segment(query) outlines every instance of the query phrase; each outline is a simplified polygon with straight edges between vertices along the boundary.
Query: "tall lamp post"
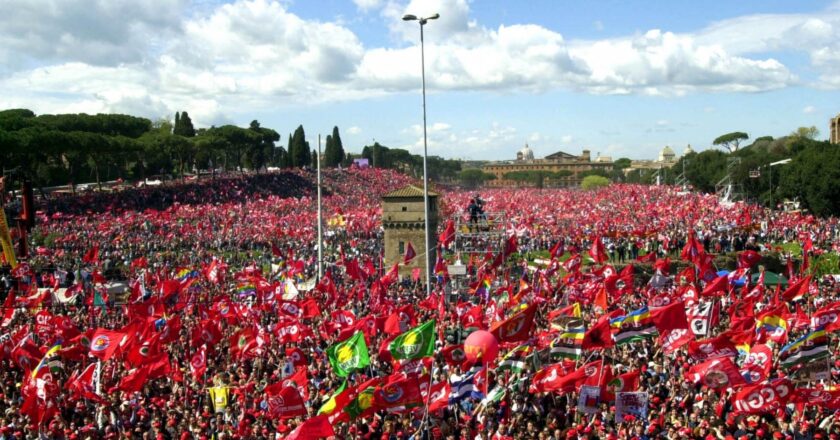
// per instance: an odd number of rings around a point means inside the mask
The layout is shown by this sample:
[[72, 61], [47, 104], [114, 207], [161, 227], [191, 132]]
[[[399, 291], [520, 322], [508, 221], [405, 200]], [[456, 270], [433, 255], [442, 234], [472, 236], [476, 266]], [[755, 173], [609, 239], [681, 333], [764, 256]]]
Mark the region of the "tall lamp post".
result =
[[426, 100], [424, 46], [424, 38], [423, 27], [430, 20], [438, 19], [440, 15], [437, 13], [427, 17], [419, 17], [409, 14], [404, 15], [403, 21], [418, 21], [420, 26], [421, 60], [422, 96], [423, 118], [423, 181], [424, 198], [425, 250], [426, 252], [425, 277], [427, 297], [431, 295], [431, 266], [430, 258], [431, 254], [430, 245], [429, 216], [429, 203], [428, 186], [427, 163], [427, 133]]

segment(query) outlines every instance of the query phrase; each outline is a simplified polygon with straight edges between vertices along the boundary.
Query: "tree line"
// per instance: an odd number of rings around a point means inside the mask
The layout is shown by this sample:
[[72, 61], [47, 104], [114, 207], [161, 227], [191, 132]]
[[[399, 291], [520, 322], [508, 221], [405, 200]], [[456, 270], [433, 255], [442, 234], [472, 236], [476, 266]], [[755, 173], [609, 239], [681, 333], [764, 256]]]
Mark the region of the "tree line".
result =
[[[412, 154], [407, 150], [403, 149], [386, 147], [374, 141], [373, 145], [367, 145], [363, 147], [360, 157], [368, 160], [370, 166], [377, 168], [395, 169], [422, 180], [423, 172], [423, 156]], [[452, 181], [458, 179], [462, 166], [461, 160], [447, 159], [437, 156], [427, 156], [427, 172], [429, 179], [437, 181]]]
[[[663, 184], [678, 184], [681, 178], [695, 189], [704, 192], [714, 192], [729, 183], [748, 200], [768, 206], [778, 207], [784, 199], [796, 200], [811, 213], [822, 216], [840, 215], [840, 193], [836, 189], [840, 184], [840, 145], [834, 145], [824, 140], [816, 140], [820, 132], [814, 127], [800, 127], [788, 135], [777, 138], [770, 136], [757, 137], [748, 144], [749, 136], [746, 132], [727, 133], [713, 140], [712, 145], [722, 148], [690, 153], [680, 158], [671, 168], [660, 174]], [[646, 170], [641, 173], [630, 173], [634, 180], [643, 183], [654, 183], [656, 170]]]
[[[213, 173], [217, 170], [259, 170], [271, 167], [285, 168], [314, 166], [316, 159], [301, 125], [288, 138], [286, 147], [280, 146], [280, 134], [273, 129], [262, 127], [256, 119], [246, 128], [230, 125], [195, 128], [187, 112], [176, 112], [174, 122], [166, 119], [154, 121], [144, 118], [119, 114], [74, 114], [38, 115], [27, 109], [0, 110], [0, 160], [4, 172], [14, 180], [26, 179], [38, 187], [69, 185], [74, 188], [76, 183], [94, 181], [98, 183], [115, 179], [136, 180], [162, 176], [180, 177], [204, 171]], [[327, 136], [322, 166], [331, 167], [347, 164], [349, 157], [345, 154], [338, 128], [334, 127], [332, 133]]]

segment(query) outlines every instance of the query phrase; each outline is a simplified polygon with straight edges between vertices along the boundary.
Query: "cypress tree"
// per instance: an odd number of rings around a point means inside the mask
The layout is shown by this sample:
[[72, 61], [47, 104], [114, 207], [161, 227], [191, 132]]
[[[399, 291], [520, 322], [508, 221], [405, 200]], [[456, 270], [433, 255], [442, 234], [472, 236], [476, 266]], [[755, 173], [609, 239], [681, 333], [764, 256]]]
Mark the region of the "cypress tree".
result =
[[329, 166], [336, 166], [341, 163], [345, 160], [345, 154], [342, 143], [339, 133], [338, 127], [335, 125], [332, 133], [333, 155], [333, 163]]

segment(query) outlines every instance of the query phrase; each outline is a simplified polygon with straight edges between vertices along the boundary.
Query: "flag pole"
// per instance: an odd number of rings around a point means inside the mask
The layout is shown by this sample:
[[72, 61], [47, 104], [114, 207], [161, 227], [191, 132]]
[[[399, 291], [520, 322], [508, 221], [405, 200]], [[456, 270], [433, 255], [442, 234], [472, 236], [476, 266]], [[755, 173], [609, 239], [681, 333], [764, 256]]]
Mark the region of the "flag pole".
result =
[[427, 390], [427, 395], [425, 400], [424, 409], [424, 413], [423, 418], [421, 423], [421, 427], [425, 432], [426, 438], [430, 438], [429, 428], [429, 424], [428, 422], [430, 417], [429, 410], [429, 405], [431, 397], [432, 391], [432, 384], [434, 375], [435, 365], [435, 360], [433, 360], [429, 375], [430, 376], [428, 385]]
[[317, 169], [317, 216], [318, 254], [318, 264], [317, 268], [318, 280], [320, 281], [323, 275], [323, 253], [322, 249], [323, 245], [322, 214], [322, 190], [321, 167], [321, 136], [319, 133], [318, 138], [318, 149], [316, 157]]

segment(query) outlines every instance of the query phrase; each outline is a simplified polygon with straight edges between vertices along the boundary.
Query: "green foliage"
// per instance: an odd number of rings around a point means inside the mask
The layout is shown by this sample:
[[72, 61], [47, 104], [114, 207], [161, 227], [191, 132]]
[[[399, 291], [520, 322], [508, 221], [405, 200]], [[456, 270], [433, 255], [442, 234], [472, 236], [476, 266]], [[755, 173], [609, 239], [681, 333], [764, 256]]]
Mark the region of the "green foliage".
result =
[[180, 113], [180, 116], [177, 112], [175, 122], [173, 129], [173, 134], [186, 137], [193, 137], [197, 134], [190, 118], [186, 111]]
[[588, 175], [582, 180], [581, 187], [585, 190], [595, 189], [608, 186], [611, 182], [606, 177], [595, 175]]
[[812, 257], [811, 262], [811, 266], [809, 270], [815, 277], [820, 278], [826, 275], [840, 273], [840, 256], [834, 252], [827, 252], [820, 255]]
[[[367, 158], [371, 166], [378, 168], [397, 169], [416, 178], [422, 178], [423, 172], [423, 157], [419, 155], [413, 155], [409, 151], [402, 149], [389, 148], [374, 141], [374, 145], [363, 146], [361, 157]], [[438, 156], [427, 156], [427, 172], [430, 180], [456, 180], [461, 169], [461, 161], [445, 159]]]
[[337, 125], [333, 130], [331, 135], [326, 136], [326, 146], [324, 152], [324, 166], [329, 167], [335, 167], [342, 163], [345, 158], [345, 154]]
[[819, 134], [819, 130], [814, 126], [809, 127], [798, 127], [795, 131], [791, 133], [791, 136], [805, 139], [814, 140]]
[[579, 173], [578, 172], [578, 177], [583, 178], [587, 177], [588, 176], [599, 176], [603, 177], [608, 178], [610, 177], [610, 173], [607, 171], [600, 169], [592, 169], [590, 170], [586, 170]]
[[620, 158], [613, 162], [614, 169], [620, 170], [623, 169], [630, 167], [632, 163], [631, 159], [627, 158]]
[[300, 167], [311, 166], [312, 160], [312, 155], [309, 144], [305, 138], [305, 133], [302, 125], [299, 125], [290, 139], [289, 144], [290, 167]]
[[820, 142], [804, 138], [799, 138], [791, 143], [791, 150], [794, 154], [792, 161], [788, 164], [781, 167], [781, 177], [778, 190], [781, 196], [793, 198], [799, 197], [805, 207], [815, 214], [823, 216], [840, 214], [840, 193], [837, 189], [840, 182], [840, 148], [826, 141]]
[[465, 169], [460, 171], [458, 175], [462, 185], [469, 187], [474, 187], [482, 185], [486, 181], [495, 179], [495, 175], [490, 173], [484, 173], [481, 169], [475, 168]]
[[741, 142], [749, 138], [749, 134], [742, 132], [731, 132], [718, 137], [713, 141], [713, 145], [718, 146], [724, 148], [729, 152], [733, 152], [738, 151], [739, 146]]
[[543, 170], [526, 170], [524, 171], [514, 171], [503, 174], [506, 180], [511, 180], [522, 183], [532, 184], [539, 188], [543, 188], [546, 179], [561, 179], [573, 175], [574, 173], [568, 170], [561, 170], [556, 172], [552, 172]]

